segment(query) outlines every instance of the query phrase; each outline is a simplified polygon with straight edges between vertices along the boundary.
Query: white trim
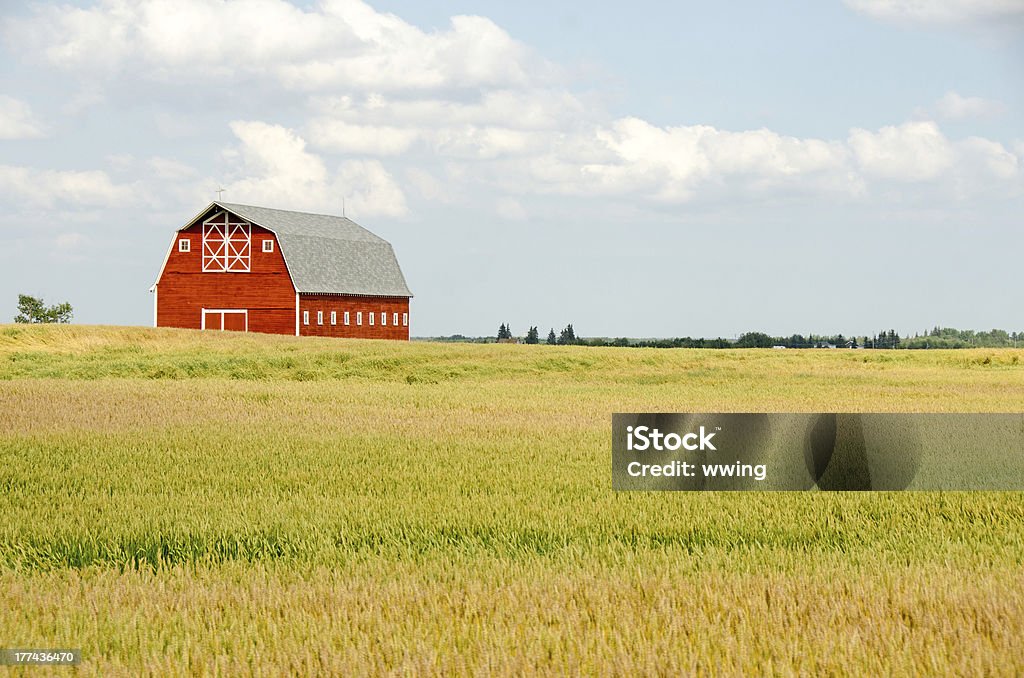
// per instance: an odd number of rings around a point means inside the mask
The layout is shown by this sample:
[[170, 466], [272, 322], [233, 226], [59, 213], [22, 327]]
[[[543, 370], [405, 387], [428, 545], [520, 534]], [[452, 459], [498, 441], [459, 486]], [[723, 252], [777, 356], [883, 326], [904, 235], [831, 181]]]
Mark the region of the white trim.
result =
[[330, 324], [333, 326], [337, 325], [337, 311], [333, 310], [330, 313]]
[[191, 251], [190, 247], [191, 243], [190, 239], [187, 237], [182, 237], [178, 239], [178, 253], [190, 253]]
[[371, 311], [368, 313], [369, 323], [370, 327], [375, 325], [375, 313]]
[[296, 292], [295, 301], [295, 336], [300, 336], [300, 295]]
[[344, 323], [345, 327], [350, 325], [350, 312], [348, 311], [344, 311]]
[[393, 326], [399, 326], [399, 322], [398, 320], [399, 316], [398, 312], [393, 312], [393, 319], [392, 317], [393, 322]]
[[230, 314], [243, 314], [245, 322], [245, 327], [244, 332], [248, 332], [248, 309], [209, 309], [205, 307], [201, 309], [201, 330], [206, 330], [206, 318], [207, 314], [220, 314], [220, 326], [219, 330], [224, 332], [224, 323], [225, 315]]
[[262, 240], [262, 253], [274, 253], [274, 240], [269, 238]]
[[154, 295], [153, 322], [153, 327], [158, 327], [158, 289], [156, 283], [152, 288]]
[[309, 310], [303, 310], [302, 313], [302, 324], [307, 327], [310, 323], [309, 322]]
[[317, 313], [317, 325], [321, 327], [324, 323], [324, 314], [322, 310], [318, 310]]
[[403, 312], [403, 326], [407, 327], [408, 325], [408, 312]]
[[[252, 241], [252, 224], [227, 210], [222, 210], [204, 221], [202, 225], [202, 272], [247, 273], [251, 271]], [[215, 222], [223, 215], [224, 223]], [[233, 222], [232, 217], [237, 218]]]
[[362, 311], [358, 311], [356, 316], [357, 322], [357, 326], [362, 326], [363, 324], [363, 313]]

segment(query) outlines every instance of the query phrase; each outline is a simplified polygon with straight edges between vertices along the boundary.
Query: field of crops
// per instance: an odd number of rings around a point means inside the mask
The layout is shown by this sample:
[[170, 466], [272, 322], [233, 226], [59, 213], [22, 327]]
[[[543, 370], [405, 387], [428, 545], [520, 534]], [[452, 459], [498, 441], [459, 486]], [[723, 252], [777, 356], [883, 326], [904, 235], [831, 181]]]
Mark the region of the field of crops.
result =
[[610, 413], [617, 411], [1023, 411], [1024, 350], [926, 351], [717, 351], [414, 343], [303, 339], [129, 328], [0, 326], [0, 647], [81, 647], [83, 675], [221, 673], [600, 673], [965, 674], [1024, 674], [1024, 503], [1019, 493], [728, 494], [612, 493], [610, 473]]

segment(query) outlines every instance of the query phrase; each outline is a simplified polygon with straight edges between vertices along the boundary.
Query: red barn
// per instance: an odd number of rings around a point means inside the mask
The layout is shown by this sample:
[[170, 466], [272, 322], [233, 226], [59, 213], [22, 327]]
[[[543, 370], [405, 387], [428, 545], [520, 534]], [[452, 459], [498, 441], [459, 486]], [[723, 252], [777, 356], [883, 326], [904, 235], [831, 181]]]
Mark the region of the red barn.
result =
[[154, 287], [155, 326], [213, 330], [227, 330], [317, 336], [372, 338], [408, 340], [410, 292], [390, 244], [347, 218], [227, 203], [213, 202], [175, 234]]

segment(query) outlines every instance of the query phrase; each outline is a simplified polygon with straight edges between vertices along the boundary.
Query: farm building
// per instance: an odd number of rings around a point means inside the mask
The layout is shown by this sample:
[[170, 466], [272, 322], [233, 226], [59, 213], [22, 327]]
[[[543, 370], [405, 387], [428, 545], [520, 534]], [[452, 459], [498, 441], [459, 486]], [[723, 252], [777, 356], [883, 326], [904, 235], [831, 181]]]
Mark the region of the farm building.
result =
[[409, 339], [409, 302], [411, 295], [390, 243], [344, 217], [304, 213], [215, 201], [175, 233], [152, 291], [154, 295], [154, 324], [159, 327], [242, 331], [297, 335], [393, 339]]

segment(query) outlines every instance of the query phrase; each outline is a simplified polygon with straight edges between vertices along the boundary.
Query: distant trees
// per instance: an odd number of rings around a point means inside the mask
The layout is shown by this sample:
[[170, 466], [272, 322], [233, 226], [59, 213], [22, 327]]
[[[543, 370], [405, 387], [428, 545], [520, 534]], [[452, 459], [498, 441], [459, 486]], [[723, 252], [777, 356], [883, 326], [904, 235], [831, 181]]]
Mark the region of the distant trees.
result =
[[[558, 333], [552, 327], [543, 342], [536, 326], [529, 327], [525, 337], [526, 344], [577, 345], [601, 347], [670, 348], [761, 348], [782, 347], [796, 349], [832, 349], [841, 348], [864, 349], [905, 349], [994, 347], [1019, 347], [1024, 345], [1024, 332], [1009, 332], [1002, 330], [978, 331], [936, 327], [922, 334], [902, 336], [894, 329], [883, 330], [874, 336], [836, 334], [832, 335], [794, 334], [787, 336], [772, 336], [764, 332], [754, 331], [743, 333], [737, 339], [684, 337], [678, 338], [607, 338], [597, 337], [583, 338], [577, 335], [571, 322]], [[498, 339], [513, 339], [510, 325], [502, 323], [498, 331]], [[489, 337], [479, 341], [490, 341]]]
[[741, 335], [733, 345], [738, 348], [769, 348], [776, 344], [770, 336], [762, 332], [748, 332]]
[[577, 338], [575, 332], [571, 323], [562, 330], [558, 338], [558, 344], [563, 345], [573, 345], [577, 343]]
[[13, 321], [17, 323], [70, 323], [72, 316], [72, 306], [67, 302], [47, 307], [42, 299], [22, 294], [18, 294], [18, 314]]

